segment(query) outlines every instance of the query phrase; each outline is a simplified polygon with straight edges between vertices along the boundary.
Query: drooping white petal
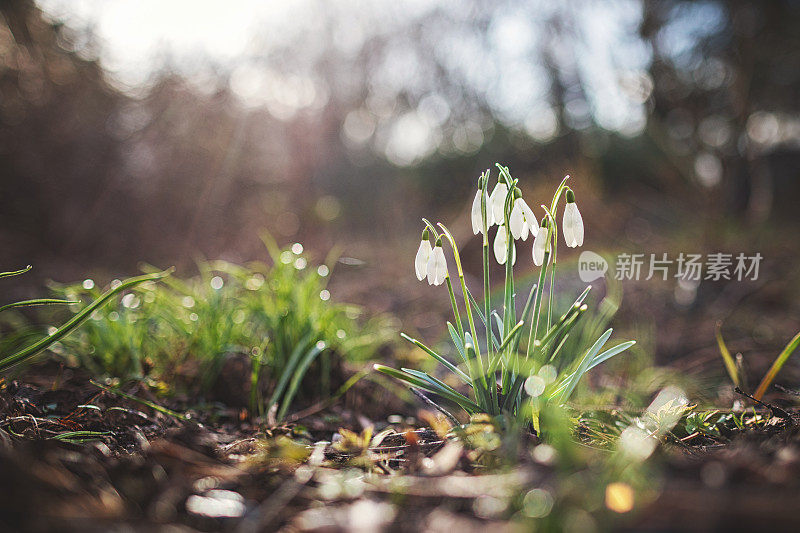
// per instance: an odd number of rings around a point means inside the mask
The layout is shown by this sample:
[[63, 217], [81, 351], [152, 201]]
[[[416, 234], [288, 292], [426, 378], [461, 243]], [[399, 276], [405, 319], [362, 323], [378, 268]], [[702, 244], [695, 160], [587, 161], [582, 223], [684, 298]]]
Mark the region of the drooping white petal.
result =
[[490, 198], [494, 221], [499, 225], [504, 223], [504, 208], [506, 199], [508, 192], [508, 188], [506, 184], [501, 182], [496, 185], [491, 194]]
[[567, 203], [564, 211], [562, 223], [562, 230], [567, 247], [574, 247], [573, 242], [575, 242], [574, 235], [574, 231], [573, 212], [571, 208], [575, 203]]
[[500, 265], [504, 264], [506, 259], [507, 239], [506, 234], [506, 230], [505, 226], [499, 226], [498, 230], [495, 237], [494, 246], [494, 252], [496, 260]]
[[418, 280], [421, 281], [426, 277], [428, 263], [432, 250], [432, 249], [429, 239], [423, 239], [420, 243], [415, 259], [415, 269]]
[[[481, 209], [481, 190], [477, 190], [472, 206], [471, 213], [471, 219], [473, 234], [483, 233], [483, 223]], [[487, 219], [486, 224], [487, 228], [491, 227], [494, 223], [492, 210], [490, 201], [487, 194]]]
[[[539, 224], [532, 209], [528, 205], [522, 198], [518, 199], [525, 221], [525, 223], [530, 234], [536, 237], [539, 231]], [[523, 240], [527, 240], [527, 233], [523, 231]]]
[[476, 235], [481, 231], [483, 223], [482, 224], [481, 205], [481, 190], [478, 190], [473, 201], [471, 211], [471, 219], [473, 234]]
[[565, 210], [562, 222], [562, 232], [564, 236], [565, 241], [568, 247], [572, 247], [572, 243], [574, 240], [574, 234], [573, 229], [572, 218], [565, 207]]
[[509, 219], [509, 228], [514, 239], [527, 238], [528, 230], [521, 204], [525, 202], [521, 198], [517, 198], [514, 202], [512, 210]]
[[578, 246], [582, 246], [584, 241], [584, 225], [581, 214], [577, 207], [577, 204], [574, 204], [575, 206], [574, 214], [575, 218], [575, 224], [574, 228], [575, 232], [575, 239]]
[[447, 268], [446, 261], [443, 250], [441, 246], [436, 246], [432, 252], [428, 264], [427, 275], [428, 283], [432, 285], [441, 285], [444, 281], [447, 275]]
[[427, 280], [429, 285], [433, 285], [436, 262], [434, 255], [435, 247], [429, 257], [428, 264], [427, 262], [426, 270]]
[[548, 232], [547, 228], [540, 227], [534, 240], [532, 252], [533, 257], [533, 261], [536, 266], [541, 266], [544, 262], [544, 258], [547, 242]]
[[582, 246], [584, 238], [584, 230], [582, 218], [575, 202], [566, 203], [563, 219], [563, 231], [566, 243], [568, 247], [573, 247]]
[[[508, 241], [508, 233], [504, 225], [498, 226], [498, 228], [493, 247], [496, 260], [499, 264], [503, 265], [506, 261]], [[516, 250], [512, 240], [512, 265], [514, 265], [516, 260]]]
[[439, 248], [438, 256], [437, 261], [437, 267], [435, 283], [437, 286], [443, 283], [448, 274], [446, 259], [443, 252], [442, 248]]

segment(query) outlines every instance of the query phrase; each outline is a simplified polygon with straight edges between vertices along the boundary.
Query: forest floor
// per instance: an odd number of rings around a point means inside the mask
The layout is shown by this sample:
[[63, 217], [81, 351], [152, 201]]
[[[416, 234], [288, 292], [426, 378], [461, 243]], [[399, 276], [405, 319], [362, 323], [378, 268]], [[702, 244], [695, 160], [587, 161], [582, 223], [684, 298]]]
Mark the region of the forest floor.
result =
[[[535, 453], [523, 452], [508, 467], [477, 467], [469, 450], [456, 441], [446, 439], [418, 418], [378, 419], [380, 412], [397, 406], [371, 405], [369, 386], [353, 387], [344, 401], [295, 423], [271, 428], [249, 421], [245, 412], [218, 404], [187, 410], [184, 404], [148, 407], [146, 389], [129, 389], [130, 398], [93, 384], [87, 376], [49, 367], [22, 380], [2, 382], [0, 398], [0, 528], [9, 531], [276, 531], [443, 531], [526, 530], [530, 526], [496, 504], [535, 487], [552, 487], [572, 481]], [[659, 465], [652, 473], [652, 497], [626, 513], [616, 513], [601, 505], [590, 515], [574, 513], [543, 529], [642, 531], [785, 530], [800, 524], [796, 503], [800, 497], [800, 413], [796, 409], [761, 410], [765, 423], [719, 440], [697, 435], [663, 444], [652, 459]], [[379, 443], [359, 440], [359, 432], [370, 425], [383, 434]], [[355, 431], [331, 445], [342, 427]], [[522, 449], [533, 450], [538, 440], [529, 435]]]

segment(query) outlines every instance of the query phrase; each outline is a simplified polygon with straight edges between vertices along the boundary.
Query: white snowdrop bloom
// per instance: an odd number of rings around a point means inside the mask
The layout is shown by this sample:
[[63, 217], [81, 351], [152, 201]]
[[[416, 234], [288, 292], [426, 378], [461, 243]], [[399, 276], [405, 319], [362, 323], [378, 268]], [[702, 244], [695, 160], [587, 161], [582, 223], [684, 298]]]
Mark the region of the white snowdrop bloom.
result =
[[572, 248], [583, 245], [584, 237], [584, 227], [582, 217], [574, 200], [574, 194], [571, 190], [567, 190], [566, 198], [567, 202], [565, 208], [563, 218], [563, 232], [567, 246]]
[[534, 240], [532, 252], [533, 257], [533, 261], [536, 266], [541, 266], [544, 262], [544, 257], [548, 239], [548, 234], [549, 232], [546, 226], [541, 226], [538, 231]]
[[[480, 188], [476, 193], [472, 206], [471, 213], [471, 218], [473, 234], [484, 233], [481, 206], [481, 192]], [[487, 207], [487, 218], [486, 223], [487, 229], [491, 227], [494, 224], [493, 211], [487, 194], [487, 199], [486, 203]]]
[[427, 275], [428, 283], [432, 285], [441, 285], [445, 280], [448, 274], [446, 261], [442, 247], [440, 243], [437, 243], [430, 256], [427, 267]]
[[539, 224], [532, 210], [520, 196], [514, 202], [509, 221], [510, 229], [511, 233], [515, 240], [520, 239], [526, 240], [529, 233], [535, 237], [538, 232]]
[[415, 268], [417, 279], [421, 282], [427, 275], [428, 262], [432, 253], [432, 248], [429, 240], [427, 236], [427, 230], [420, 243], [415, 259]]
[[[497, 262], [502, 265], [506, 263], [508, 240], [508, 233], [504, 224], [498, 227], [498, 229], [494, 243], [494, 252]], [[516, 253], [515, 246], [512, 241], [512, 265], [514, 265], [516, 260]]]
[[499, 182], [493, 190], [490, 197], [492, 213], [493, 213], [494, 222], [499, 225], [504, 222], [504, 208], [506, 199], [508, 192], [508, 188], [505, 183]]

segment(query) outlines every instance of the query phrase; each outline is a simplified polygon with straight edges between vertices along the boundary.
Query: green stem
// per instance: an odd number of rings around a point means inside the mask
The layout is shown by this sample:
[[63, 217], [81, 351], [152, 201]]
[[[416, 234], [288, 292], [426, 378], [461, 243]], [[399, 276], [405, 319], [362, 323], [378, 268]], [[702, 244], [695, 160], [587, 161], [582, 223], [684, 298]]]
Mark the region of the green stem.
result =
[[453, 310], [454, 316], [455, 321], [458, 332], [462, 340], [464, 339], [464, 334], [463, 327], [460, 315], [454, 293], [450, 277], [448, 272], [445, 279], [447, 286], [451, 304]]
[[[513, 201], [513, 182], [512, 187], [508, 194], [504, 208], [504, 221], [506, 232], [507, 246], [505, 268], [504, 301], [504, 315], [503, 324], [504, 328], [503, 335], [507, 335], [516, 320], [513, 302], [514, 285], [513, 270], [514, 240], [510, 230], [510, 206]], [[513, 369], [509, 368], [510, 358], [510, 354], [507, 349], [503, 357], [502, 378], [502, 390], [507, 390], [508, 384], [510, 377], [510, 372], [516, 372], [516, 364]]]
[[[553, 260], [551, 270], [551, 277], [549, 289], [549, 297], [547, 319], [547, 328], [550, 328], [552, 321], [552, 314], [554, 295], [555, 276], [557, 265], [557, 247], [554, 243], [553, 248]], [[557, 228], [554, 223], [554, 231], [553, 242], [557, 243]]]
[[491, 353], [491, 339], [492, 335], [491, 328], [491, 323], [489, 319], [490, 313], [490, 283], [489, 260], [489, 249], [487, 203], [489, 170], [482, 175], [481, 202], [481, 212], [483, 229], [482, 244], [483, 280], [484, 290], [484, 312], [486, 331], [486, 344], [487, 358]]
[[557, 266], [557, 255], [558, 227], [556, 219], [558, 208], [558, 204], [561, 195], [566, 188], [566, 182], [569, 178], [569, 174], [563, 178], [558, 187], [551, 203], [550, 210], [545, 209], [550, 217], [552, 222], [552, 227], [553, 233], [552, 237], [553, 251], [553, 263], [551, 271], [551, 282], [549, 288], [547, 322], [547, 328], [549, 329], [552, 322], [552, 312], [554, 296], [555, 275]]
[[[551, 251], [546, 249], [544, 255], [544, 261], [540, 271], [537, 291], [534, 303], [533, 316], [531, 323], [531, 330], [526, 353], [526, 359], [530, 358], [531, 354], [531, 348], [535, 346], [535, 342], [538, 335], [538, 331], [542, 294], [543, 293], [542, 288], [546, 277]], [[540, 231], [544, 230], [547, 231], [547, 228], [540, 228]]]
[[453, 252], [459, 279], [465, 304], [467, 317], [473, 339], [473, 346], [475, 350], [481, 380], [485, 391], [488, 387], [484, 364], [480, 351], [479, 345], [476, 341], [477, 338], [475, 324], [469, 303], [465, 279], [458, 249], [456, 242], [449, 230], [441, 222], [437, 225], [442, 229], [443, 235], [447, 238], [451, 245]]
[[[486, 332], [486, 345], [487, 361], [491, 363], [492, 357], [490, 308], [489, 246], [488, 229], [488, 216], [487, 212], [488, 184], [489, 173], [487, 170], [482, 177], [483, 181], [481, 191], [481, 213], [483, 230], [482, 245], [483, 278], [484, 290], [484, 312]], [[498, 403], [496, 400], [496, 387], [492, 387], [490, 391], [491, 403], [493, 407]]]

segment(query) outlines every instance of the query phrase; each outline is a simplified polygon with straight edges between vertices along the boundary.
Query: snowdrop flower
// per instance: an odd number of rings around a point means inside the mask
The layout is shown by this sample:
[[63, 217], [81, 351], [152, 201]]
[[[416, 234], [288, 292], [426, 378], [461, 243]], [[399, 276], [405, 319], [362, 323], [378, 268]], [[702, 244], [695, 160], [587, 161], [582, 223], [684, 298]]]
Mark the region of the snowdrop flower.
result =
[[[484, 233], [481, 205], [482, 204], [481, 195], [482, 190], [480, 188], [476, 193], [472, 206], [471, 215], [473, 234]], [[487, 211], [486, 230], [494, 224], [493, 211], [488, 195], [486, 195], [486, 201]]]
[[503, 223], [504, 219], [504, 211], [505, 203], [508, 192], [508, 188], [506, 184], [502, 182], [498, 182], [490, 196], [492, 213], [494, 218], [494, 222], [499, 225]]
[[539, 224], [532, 210], [520, 195], [514, 201], [509, 220], [510, 230], [512, 235], [515, 240], [520, 239], [526, 240], [530, 232], [534, 237], [538, 234]]
[[[500, 225], [497, 232], [494, 243], [494, 252], [497, 262], [502, 265], [505, 264], [507, 256], [508, 234], [505, 225]], [[512, 241], [512, 265], [514, 265], [516, 260], [516, 253], [515, 246]]]
[[575, 197], [572, 189], [567, 189], [566, 194], [566, 204], [563, 217], [563, 232], [567, 246], [572, 248], [583, 245], [584, 237], [584, 227], [582, 218], [575, 202]]
[[543, 266], [545, 252], [548, 242], [549, 233], [546, 222], [546, 219], [542, 219], [542, 224], [539, 228], [534, 240], [532, 252], [533, 257], [533, 261], [536, 266]]
[[445, 280], [448, 275], [446, 261], [442, 247], [441, 236], [437, 241], [428, 261], [427, 268], [427, 279], [429, 284], [434, 285], [441, 285]]
[[421, 240], [415, 259], [415, 269], [417, 278], [420, 282], [427, 276], [428, 262], [432, 253], [432, 249], [429, 238], [429, 231], [427, 228], [423, 231]]

